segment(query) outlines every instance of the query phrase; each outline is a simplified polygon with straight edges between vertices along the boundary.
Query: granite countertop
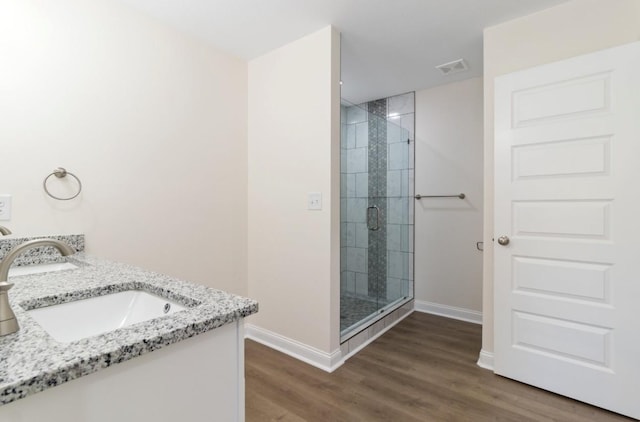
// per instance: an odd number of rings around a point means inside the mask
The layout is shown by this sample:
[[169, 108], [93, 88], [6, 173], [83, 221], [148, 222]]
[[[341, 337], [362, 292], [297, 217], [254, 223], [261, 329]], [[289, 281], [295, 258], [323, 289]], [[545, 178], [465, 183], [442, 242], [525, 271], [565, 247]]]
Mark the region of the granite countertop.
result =
[[[227, 324], [257, 312], [258, 306], [256, 301], [204, 286], [194, 284], [120, 263], [104, 260], [78, 253], [69, 258], [69, 262], [79, 265], [78, 269], [11, 277], [9, 281], [16, 284], [9, 292], [10, 301], [21, 329], [16, 333], [0, 338], [0, 406], [5, 404], [158, 349]], [[68, 343], [60, 343], [47, 334], [25, 311], [35, 308], [108, 294], [132, 289], [144, 290], [187, 306], [185, 310], [103, 334]]]

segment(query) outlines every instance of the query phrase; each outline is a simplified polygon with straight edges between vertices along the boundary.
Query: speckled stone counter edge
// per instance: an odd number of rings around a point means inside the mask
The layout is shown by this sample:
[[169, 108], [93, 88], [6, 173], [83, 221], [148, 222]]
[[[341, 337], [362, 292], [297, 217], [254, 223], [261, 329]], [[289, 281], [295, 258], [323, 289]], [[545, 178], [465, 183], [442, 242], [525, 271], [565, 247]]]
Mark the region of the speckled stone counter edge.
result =
[[[71, 235], [52, 235], [44, 236], [16, 237], [12, 236], [8, 237], [0, 237], [0, 261], [14, 247], [26, 241], [35, 239], [48, 238], [55, 239], [63, 241], [73, 248], [77, 252], [83, 252], [85, 248], [85, 238], [84, 234], [75, 234]], [[13, 265], [18, 266], [64, 262], [66, 261], [66, 257], [61, 256], [59, 252], [54, 247], [39, 247], [28, 250], [14, 261]]]
[[[22, 329], [14, 334], [0, 338], [0, 406], [58, 385], [211, 330], [252, 314], [258, 311], [258, 305], [256, 301], [204, 286], [190, 283], [123, 264], [77, 254], [73, 259], [80, 265], [79, 269], [16, 277], [10, 280], [16, 284], [10, 292], [10, 301]], [[131, 289], [144, 290], [176, 301], [186, 306], [186, 310], [126, 327], [100, 335], [68, 343], [59, 343], [47, 334], [27, 313], [29, 309], [117, 292]]]

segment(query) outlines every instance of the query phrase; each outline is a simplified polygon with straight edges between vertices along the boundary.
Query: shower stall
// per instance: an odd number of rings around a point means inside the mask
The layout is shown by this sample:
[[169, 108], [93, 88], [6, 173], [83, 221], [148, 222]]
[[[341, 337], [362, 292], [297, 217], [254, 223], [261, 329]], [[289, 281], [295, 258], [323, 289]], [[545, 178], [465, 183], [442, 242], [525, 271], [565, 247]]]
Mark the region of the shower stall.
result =
[[343, 100], [341, 110], [341, 276], [340, 319], [341, 341], [343, 342], [413, 299], [414, 169], [414, 92], [355, 105]]

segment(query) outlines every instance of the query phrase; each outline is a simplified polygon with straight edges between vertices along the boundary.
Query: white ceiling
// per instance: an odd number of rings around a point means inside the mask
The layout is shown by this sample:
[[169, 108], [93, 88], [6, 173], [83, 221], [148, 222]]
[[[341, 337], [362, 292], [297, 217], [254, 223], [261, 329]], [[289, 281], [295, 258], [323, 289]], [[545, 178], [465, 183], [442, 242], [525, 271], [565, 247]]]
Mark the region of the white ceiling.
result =
[[[472, 77], [482, 75], [482, 29], [521, 16], [554, 6], [567, 0], [179, 0], [119, 0], [198, 37], [236, 56], [249, 60], [331, 24], [342, 33], [342, 96], [353, 103], [357, 103], [414, 90], [426, 88]], [[433, 67], [463, 57], [470, 67], [469, 71], [445, 77]]]

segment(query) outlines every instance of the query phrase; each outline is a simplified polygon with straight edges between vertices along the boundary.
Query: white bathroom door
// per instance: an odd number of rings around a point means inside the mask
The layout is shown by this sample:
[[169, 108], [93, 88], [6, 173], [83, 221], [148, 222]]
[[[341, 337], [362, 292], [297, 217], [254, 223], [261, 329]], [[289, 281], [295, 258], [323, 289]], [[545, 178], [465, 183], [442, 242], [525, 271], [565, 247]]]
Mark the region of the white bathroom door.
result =
[[635, 418], [640, 417], [640, 43], [634, 43], [499, 77], [495, 86], [495, 225], [494, 259], [495, 373]]

